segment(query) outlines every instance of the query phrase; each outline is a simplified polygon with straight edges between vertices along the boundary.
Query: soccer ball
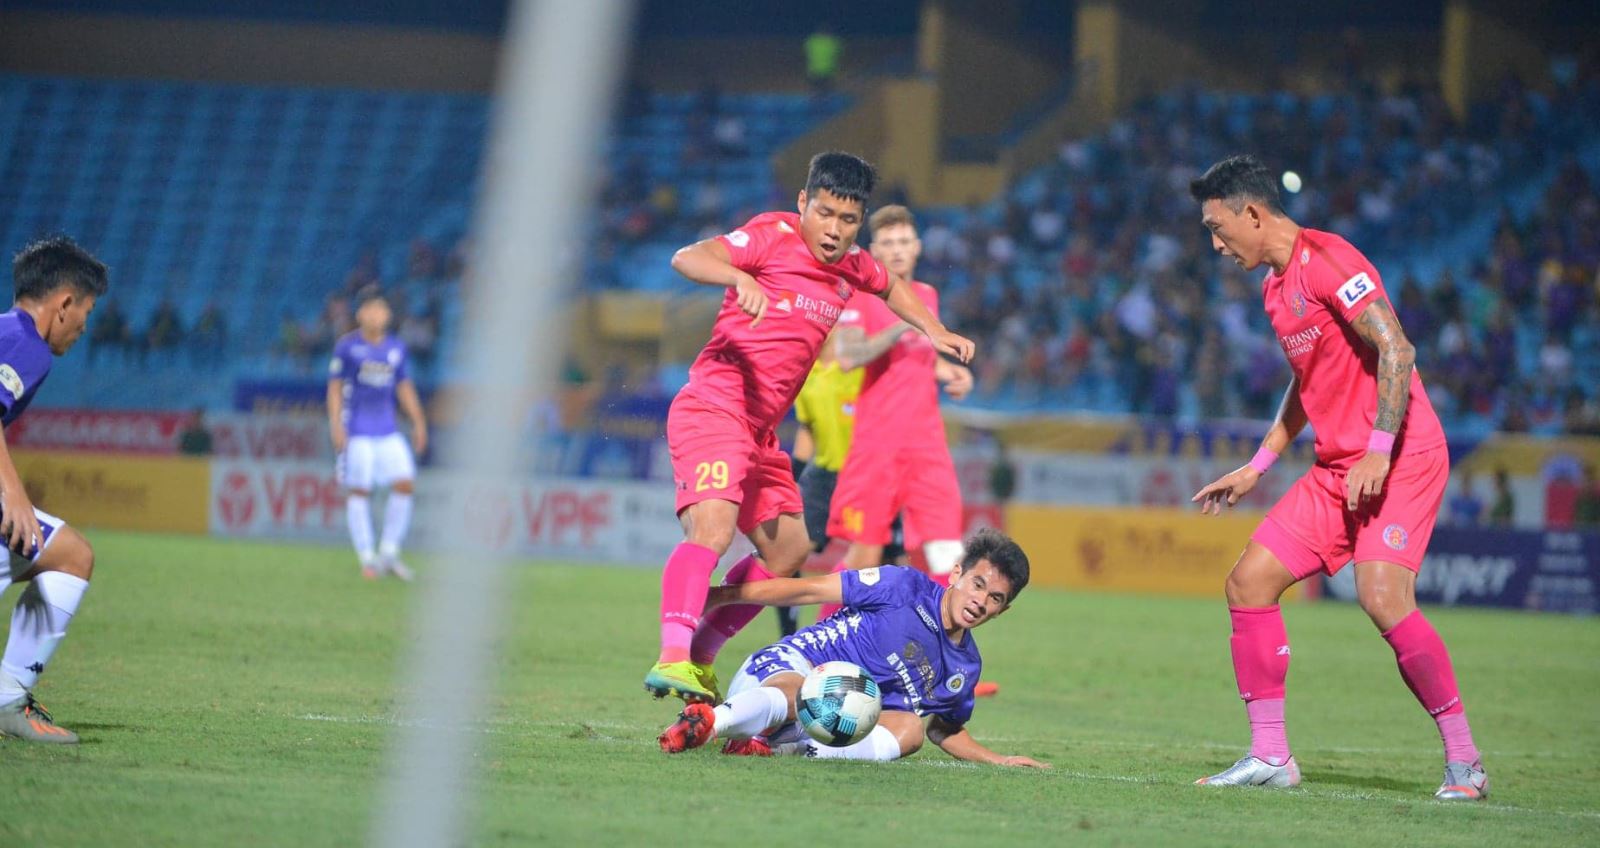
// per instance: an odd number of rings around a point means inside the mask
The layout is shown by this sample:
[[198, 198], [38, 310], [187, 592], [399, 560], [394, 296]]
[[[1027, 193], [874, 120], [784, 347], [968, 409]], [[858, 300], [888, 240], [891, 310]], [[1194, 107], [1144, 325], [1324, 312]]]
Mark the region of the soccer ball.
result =
[[796, 711], [798, 722], [808, 735], [823, 745], [834, 747], [848, 746], [866, 737], [877, 724], [882, 708], [882, 702], [878, 684], [860, 667], [850, 662], [834, 661], [816, 666], [802, 683], [797, 700]]

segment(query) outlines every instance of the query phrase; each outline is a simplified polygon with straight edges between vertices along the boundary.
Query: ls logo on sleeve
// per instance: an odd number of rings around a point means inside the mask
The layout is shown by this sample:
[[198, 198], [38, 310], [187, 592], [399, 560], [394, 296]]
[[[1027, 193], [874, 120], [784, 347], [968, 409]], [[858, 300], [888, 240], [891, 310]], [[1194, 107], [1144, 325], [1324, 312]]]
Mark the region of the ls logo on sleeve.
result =
[[10, 364], [0, 364], [0, 386], [13, 395], [14, 399], [20, 399], [26, 390], [23, 380], [16, 370]]
[[1376, 290], [1376, 286], [1366, 272], [1361, 272], [1347, 280], [1338, 291], [1338, 295], [1342, 303], [1347, 307], [1353, 306], [1367, 296]]

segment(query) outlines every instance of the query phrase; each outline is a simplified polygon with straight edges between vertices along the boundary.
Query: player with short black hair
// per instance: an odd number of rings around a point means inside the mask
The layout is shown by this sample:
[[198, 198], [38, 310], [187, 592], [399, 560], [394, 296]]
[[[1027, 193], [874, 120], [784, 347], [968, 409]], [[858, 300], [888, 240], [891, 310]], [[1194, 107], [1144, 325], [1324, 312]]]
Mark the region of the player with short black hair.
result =
[[[399, 556], [412, 516], [416, 469], [413, 449], [419, 456], [427, 450], [428, 428], [420, 398], [410, 374], [406, 344], [389, 332], [393, 312], [380, 287], [371, 284], [357, 293], [357, 328], [338, 339], [331, 362], [326, 396], [331, 439], [337, 458], [338, 478], [347, 491], [347, 523], [363, 578], [374, 579], [387, 574], [409, 582], [413, 574]], [[374, 549], [370, 499], [374, 487], [387, 487], [381, 540]], [[411, 444], [399, 433], [396, 407], [411, 421]]]
[[1252, 461], [1198, 491], [1203, 513], [1219, 513], [1245, 496], [1308, 423], [1315, 430], [1317, 463], [1268, 512], [1228, 576], [1225, 587], [1233, 631], [1230, 643], [1237, 682], [1251, 724], [1251, 752], [1224, 772], [1197, 781], [1201, 784], [1294, 786], [1301, 778], [1284, 730], [1284, 697], [1290, 650], [1278, 599], [1293, 584], [1322, 572], [1333, 574], [1353, 559], [1359, 602], [1395, 653], [1401, 676], [1438, 726], [1445, 748], [1445, 778], [1434, 797], [1445, 800], [1481, 799], [1488, 794], [1487, 776], [1471, 735], [1448, 652], [1440, 636], [1415, 604], [1415, 584], [1447, 484], [1449, 463], [1445, 434], [1414, 366], [1415, 354], [1392, 308], [1377, 270], [1358, 250], [1336, 234], [1303, 228], [1283, 213], [1272, 171], [1257, 157], [1246, 155], [1221, 160], [1190, 185], [1215, 250], [1247, 270], [1269, 265], [1263, 284], [1264, 306], [1294, 374], [1274, 422]]
[[885, 299], [891, 309], [928, 337], [937, 349], [963, 360], [970, 358], [974, 344], [944, 327], [906, 287], [897, 286], [880, 264], [854, 244], [876, 176], [871, 164], [848, 153], [828, 152], [814, 157], [795, 212], [767, 212], [729, 233], [681, 248], [672, 259], [674, 269], [694, 282], [727, 288], [711, 338], [690, 369], [690, 378], [669, 409], [667, 435], [684, 538], [668, 559], [662, 576], [660, 655], [644, 679], [645, 689], [660, 698], [670, 694], [689, 701], [714, 702], [720, 699], [712, 662], [725, 641], [751, 621], [755, 607], [716, 611], [702, 620], [710, 576], [738, 530], [750, 538], [757, 551], [729, 569], [729, 581], [795, 575], [811, 550], [789, 457], [779, 448], [775, 430], [792, 405], [826, 337], [853, 296], [860, 292]]
[[[998, 531], [985, 529], [971, 537], [946, 586], [913, 569], [895, 566], [874, 567], [794, 580], [772, 580], [725, 586], [712, 590], [707, 605], [723, 609], [772, 605], [839, 602], [845, 605], [837, 614], [756, 652], [743, 663], [726, 702], [716, 707], [691, 703], [657, 740], [665, 753], [677, 753], [704, 745], [720, 736], [728, 740], [723, 753], [742, 755], [802, 754], [810, 757], [886, 761], [910, 755], [929, 739], [956, 759], [1008, 766], [1048, 767], [1028, 757], [1000, 755], [977, 742], [966, 729], [983, 663], [971, 630], [1005, 613], [1029, 582], [1029, 559], [1018, 544]], [[882, 693], [883, 711], [875, 728], [862, 740], [846, 747], [827, 747], [812, 741], [795, 726], [795, 697], [807, 674], [819, 664], [837, 661], [855, 663], [873, 678]]]
[[[94, 553], [88, 541], [62, 519], [33, 507], [0, 431], [0, 534], [9, 550], [7, 567], [0, 571], [0, 593], [13, 582], [28, 582], [16, 605], [0, 666], [0, 734], [37, 742], [65, 744], [78, 743], [78, 735], [57, 725], [31, 692], [65, 634], [89, 585], [94, 565]], [[14, 306], [0, 317], [0, 425], [8, 426], [24, 413], [49, 374], [53, 356], [64, 356], [82, 335], [96, 302], [108, 289], [107, 266], [70, 239], [60, 235], [30, 244], [17, 254], [13, 262]]]

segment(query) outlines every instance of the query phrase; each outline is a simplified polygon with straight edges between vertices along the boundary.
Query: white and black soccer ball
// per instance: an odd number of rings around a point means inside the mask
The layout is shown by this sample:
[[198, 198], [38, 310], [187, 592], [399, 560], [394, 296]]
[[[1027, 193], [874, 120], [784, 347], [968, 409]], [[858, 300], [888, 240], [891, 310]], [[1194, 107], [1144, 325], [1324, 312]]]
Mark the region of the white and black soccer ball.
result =
[[860, 667], [850, 662], [836, 661], [817, 665], [803, 682], [798, 695], [796, 707], [797, 720], [808, 735], [823, 745], [834, 747], [848, 746], [866, 737], [877, 724], [882, 708], [882, 701], [878, 684]]

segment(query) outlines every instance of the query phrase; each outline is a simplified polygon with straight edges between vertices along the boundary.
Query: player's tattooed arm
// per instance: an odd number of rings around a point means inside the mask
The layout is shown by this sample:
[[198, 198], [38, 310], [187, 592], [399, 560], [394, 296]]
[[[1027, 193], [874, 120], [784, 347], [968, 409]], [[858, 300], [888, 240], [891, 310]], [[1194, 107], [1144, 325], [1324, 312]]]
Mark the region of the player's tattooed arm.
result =
[[846, 326], [838, 328], [835, 340], [835, 352], [844, 371], [865, 366], [882, 356], [894, 345], [902, 334], [911, 329], [910, 325], [902, 321], [871, 336], [860, 326]]
[[963, 364], [970, 361], [975, 351], [975, 344], [970, 340], [949, 330], [916, 294], [909, 284], [892, 281], [881, 296], [892, 311], [911, 326], [925, 334], [938, 352], [952, 357]]
[[1409, 403], [1410, 378], [1415, 362], [1415, 348], [1406, 337], [1397, 317], [1387, 302], [1381, 298], [1374, 301], [1355, 318], [1351, 326], [1359, 336], [1379, 353], [1376, 377], [1378, 385], [1378, 404], [1374, 429], [1390, 433], [1398, 433]]

